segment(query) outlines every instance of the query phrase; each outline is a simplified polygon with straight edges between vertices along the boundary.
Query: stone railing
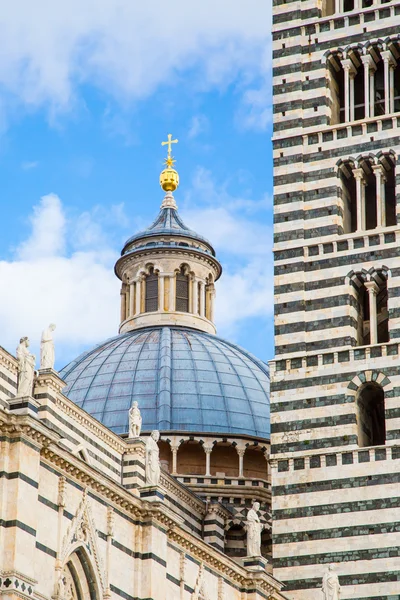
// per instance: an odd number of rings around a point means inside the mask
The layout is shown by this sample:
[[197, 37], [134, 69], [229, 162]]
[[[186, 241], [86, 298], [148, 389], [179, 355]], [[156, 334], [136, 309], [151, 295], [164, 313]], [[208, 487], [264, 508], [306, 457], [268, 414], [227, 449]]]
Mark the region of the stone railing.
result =
[[270, 372], [271, 377], [277, 372], [281, 372], [287, 374], [291, 372], [305, 371], [311, 368], [332, 368], [332, 365], [339, 364], [348, 363], [352, 364], [357, 361], [368, 360], [372, 358], [390, 357], [389, 356], [398, 357], [399, 353], [399, 343], [387, 343], [383, 344], [378, 344], [370, 346], [361, 346], [335, 351], [329, 350], [317, 353], [309, 353], [305, 356], [299, 356], [288, 359], [277, 360], [269, 362]]
[[272, 469], [281, 472], [293, 471], [298, 470], [323, 468], [333, 466], [343, 466], [385, 460], [393, 460], [400, 459], [400, 446], [395, 445], [393, 446], [382, 446], [363, 448], [359, 448], [351, 450], [346, 450], [327, 452], [323, 454], [315, 453], [302, 457], [271, 459], [271, 465]]

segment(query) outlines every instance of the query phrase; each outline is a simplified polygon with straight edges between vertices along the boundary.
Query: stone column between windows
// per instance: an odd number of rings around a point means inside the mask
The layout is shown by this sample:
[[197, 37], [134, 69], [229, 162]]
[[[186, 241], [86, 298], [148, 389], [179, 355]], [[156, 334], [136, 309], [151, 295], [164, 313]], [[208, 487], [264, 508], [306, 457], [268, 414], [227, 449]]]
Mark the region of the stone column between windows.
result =
[[[370, 55], [360, 56], [364, 67], [364, 92], [365, 114], [365, 118], [368, 118], [373, 115], [373, 110], [371, 113], [371, 102], [373, 106], [373, 97], [370, 96], [371, 88], [373, 89], [373, 86], [371, 86], [370, 75], [370, 71], [375, 64], [371, 56]], [[372, 74], [372, 76], [376, 68], [376, 66]]]
[[172, 457], [172, 475], [177, 475], [177, 455], [179, 447], [179, 444], [173, 444], [175, 445], [171, 445]]
[[378, 339], [377, 330], [377, 295], [379, 288], [375, 281], [365, 282], [365, 286], [368, 292], [369, 298], [370, 324], [370, 344], [372, 345], [377, 344]]
[[376, 192], [377, 214], [377, 227], [386, 227], [386, 219], [385, 196], [385, 182], [386, 180], [385, 171], [382, 165], [373, 165], [372, 168], [375, 175], [376, 181]]
[[192, 313], [196, 315], [198, 314], [198, 279], [194, 276], [192, 282]]
[[160, 311], [164, 311], [164, 281], [165, 283], [164, 274], [159, 273], [158, 280], [158, 310]]
[[135, 287], [135, 283], [133, 282], [131, 283], [130, 284], [129, 304], [129, 317], [132, 317], [134, 314], [134, 299]]
[[205, 317], [205, 283], [202, 281], [198, 282], [200, 283], [200, 315], [201, 317]]
[[210, 321], [213, 322], [214, 322], [214, 314], [215, 296], [216, 294], [214, 289], [212, 289], [210, 293]]
[[365, 183], [364, 172], [362, 168], [353, 169], [353, 173], [356, 180], [356, 200], [357, 222], [357, 231], [365, 230]]
[[141, 312], [141, 282], [140, 278], [137, 278], [136, 281], [136, 314], [140, 314]]
[[389, 76], [389, 80], [390, 100], [390, 113], [394, 113], [394, 82], [395, 64], [391, 64], [390, 67]]
[[169, 279], [169, 310], [171, 311], [175, 311], [176, 305], [175, 306], [176, 285], [176, 279], [175, 275], [171, 275]]
[[335, 0], [335, 14], [340, 14], [344, 12], [344, 0]]
[[246, 449], [244, 448], [236, 448], [237, 453], [239, 458], [239, 472], [238, 476], [239, 478], [243, 478], [243, 472], [244, 456]]
[[126, 320], [129, 316], [130, 300], [130, 288], [129, 284], [126, 284], [125, 301], [126, 301], [125, 312], [125, 318]]
[[350, 120], [354, 120], [354, 81], [355, 69], [353, 64], [350, 59], [342, 59], [342, 64], [344, 71], [344, 113], [345, 111], [344, 120], [345, 122], [349, 122]]
[[207, 477], [211, 477], [210, 464], [210, 459], [213, 448], [212, 446], [203, 446], [204, 451], [206, 455], [206, 469], [205, 476]]
[[122, 323], [125, 319], [126, 318], [125, 313], [126, 302], [125, 297], [125, 290], [124, 288], [125, 284], [122, 284], [120, 295], [121, 295], [121, 308], [120, 315], [121, 321]]
[[392, 70], [394, 74], [393, 67], [394, 67], [393, 60], [393, 56], [390, 50], [384, 50], [381, 54], [383, 61], [384, 76], [385, 98], [385, 113], [388, 114], [393, 112], [392, 105], [393, 107], [394, 89], [394, 78], [390, 75]]

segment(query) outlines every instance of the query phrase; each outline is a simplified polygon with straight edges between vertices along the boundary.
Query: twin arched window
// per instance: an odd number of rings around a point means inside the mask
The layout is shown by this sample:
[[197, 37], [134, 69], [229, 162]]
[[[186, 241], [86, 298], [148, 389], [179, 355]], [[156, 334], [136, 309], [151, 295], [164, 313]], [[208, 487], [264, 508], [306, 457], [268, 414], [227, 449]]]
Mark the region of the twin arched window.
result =
[[396, 191], [395, 156], [390, 152], [376, 156], [368, 155], [368, 156], [340, 161], [338, 173], [341, 185], [340, 191], [343, 202], [343, 229], [344, 233], [369, 230], [379, 227], [387, 227], [396, 225], [397, 221], [396, 210]]

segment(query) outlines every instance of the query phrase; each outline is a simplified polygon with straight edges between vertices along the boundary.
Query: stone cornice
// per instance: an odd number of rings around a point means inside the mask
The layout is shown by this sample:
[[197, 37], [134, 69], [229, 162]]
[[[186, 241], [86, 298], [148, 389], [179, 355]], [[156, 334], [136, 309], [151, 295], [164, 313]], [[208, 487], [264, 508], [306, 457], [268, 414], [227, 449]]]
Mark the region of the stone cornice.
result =
[[102, 440], [116, 451], [122, 454], [126, 451], [128, 447], [117, 434], [113, 434], [110, 430], [92, 417], [81, 408], [76, 405], [64, 395], [60, 394], [56, 398], [56, 404], [60, 409], [63, 412], [83, 426], [93, 434], [93, 435]]
[[3, 366], [13, 374], [17, 375], [17, 365], [18, 363], [15, 357], [10, 354], [10, 353], [0, 346], [0, 365], [2, 365]]
[[205, 514], [205, 505], [202, 499], [196, 497], [194, 493], [189, 490], [186, 490], [184, 486], [178, 482], [172, 477], [163, 472], [161, 472], [160, 484], [162, 488], [171, 493], [174, 497], [178, 498], [184, 502], [185, 504], [190, 506], [198, 512], [203, 515]]
[[214, 268], [217, 273], [216, 280], [221, 276], [222, 269], [218, 261], [215, 257], [191, 248], [161, 248], [151, 248], [134, 250], [130, 253], [124, 255], [119, 258], [115, 266], [115, 274], [121, 279], [123, 274], [120, 269], [123, 263], [124, 269], [130, 263], [134, 263], [143, 258], [147, 258], [151, 256], [161, 256], [166, 258], [176, 256], [190, 257], [206, 263]]
[[284, 585], [265, 572], [256, 572], [250, 576], [248, 571], [221, 553], [211, 547], [201, 540], [193, 539], [188, 534], [180, 532], [177, 528], [168, 530], [168, 536], [169, 540], [186, 550], [200, 562], [204, 562], [209, 567], [213, 568], [218, 574], [223, 576], [243, 588], [254, 588], [267, 593], [271, 599], [281, 600], [285, 597], [279, 593]]

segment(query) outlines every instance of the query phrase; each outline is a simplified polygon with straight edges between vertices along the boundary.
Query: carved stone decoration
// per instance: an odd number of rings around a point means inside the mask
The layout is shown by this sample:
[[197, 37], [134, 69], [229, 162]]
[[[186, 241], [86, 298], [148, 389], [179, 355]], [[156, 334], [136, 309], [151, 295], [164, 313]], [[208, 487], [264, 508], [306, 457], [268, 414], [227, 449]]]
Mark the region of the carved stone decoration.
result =
[[334, 565], [330, 564], [323, 576], [322, 587], [322, 591], [324, 600], [340, 600], [340, 594], [341, 588], [339, 582], [338, 575], [336, 574]]
[[35, 356], [29, 352], [29, 341], [28, 337], [22, 337], [16, 351], [16, 355], [18, 363], [18, 374], [17, 397], [21, 397], [32, 396], [33, 388], [33, 384], [35, 373]]
[[55, 330], [56, 326], [55, 324], [50, 324], [42, 333], [40, 351], [40, 369], [54, 369], [55, 358], [54, 341], [53, 342], [52, 332]]
[[128, 438], [133, 439], [138, 438], [140, 435], [142, 423], [142, 417], [140, 411], [138, 407], [138, 402], [134, 401], [132, 406], [129, 411], [129, 433]]
[[218, 600], [225, 600], [225, 586], [224, 581], [222, 577], [219, 577], [218, 582]]
[[201, 563], [200, 565], [198, 574], [194, 590], [191, 597], [191, 600], [209, 600], [208, 592], [205, 580], [205, 570], [204, 563]]
[[59, 478], [58, 487], [58, 506], [61, 507], [65, 507], [66, 503], [66, 479], [63, 475]]
[[147, 439], [146, 444], [146, 484], [150, 486], [157, 486], [159, 483], [161, 474], [161, 470], [159, 456], [159, 449], [157, 443], [160, 437], [160, 432], [155, 429]]
[[67, 563], [70, 556], [76, 549], [82, 546], [87, 550], [88, 555], [92, 557], [95, 570], [103, 593], [105, 592], [106, 584], [105, 572], [99, 551], [97, 542], [98, 536], [93, 517], [86, 489], [84, 490], [82, 499], [79, 505], [75, 515], [63, 539], [60, 556], [61, 566]]
[[258, 502], [254, 502], [252, 507], [249, 511], [247, 515], [247, 519], [245, 528], [247, 532], [247, 556], [251, 557], [254, 556], [261, 556], [261, 535], [264, 525], [260, 522], [260, 518], [258, 512], [260, 508], [260, 504]]
[[114, 535], [114, 527], [115, 515], [114, 511], [112, 507], [108, 507], [107, 510], [107, 535], [111, 537], [115, 536]]

